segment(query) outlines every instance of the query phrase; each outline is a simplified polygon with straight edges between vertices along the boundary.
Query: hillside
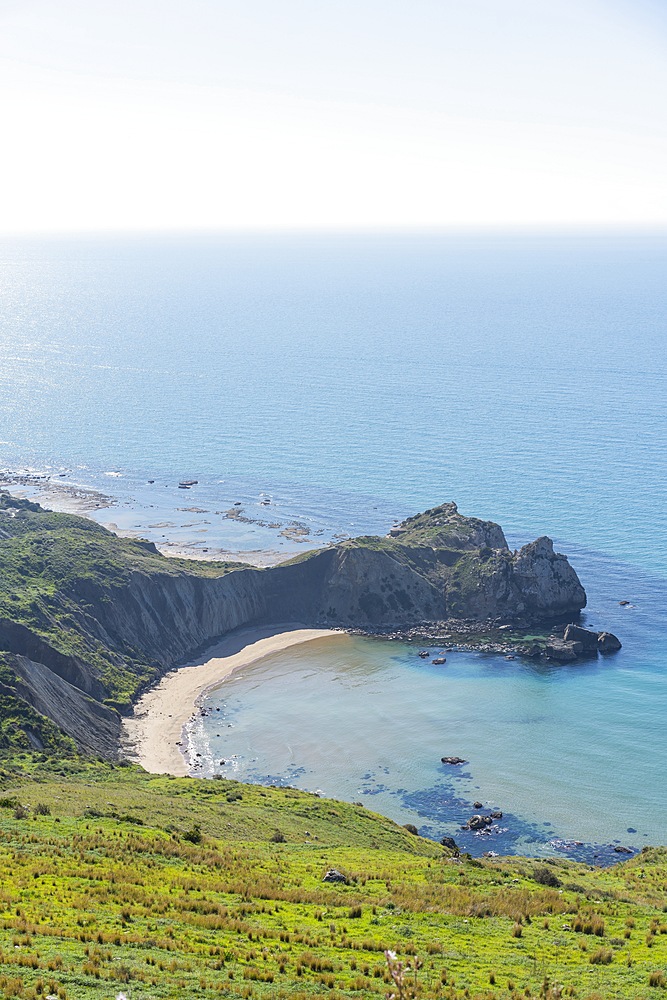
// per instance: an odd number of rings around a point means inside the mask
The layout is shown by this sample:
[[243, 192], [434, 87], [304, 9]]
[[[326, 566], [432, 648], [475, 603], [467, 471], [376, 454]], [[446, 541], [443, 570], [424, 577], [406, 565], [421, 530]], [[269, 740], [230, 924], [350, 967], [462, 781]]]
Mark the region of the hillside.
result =
[[0, 492], [0, 746], [55, 750], [75, 744], [79, 750], [113, 758], [117, 753], [121, 713], [128, 713], [138, 694], [167, 671], [228, 632], [245, 625], [296, 622], [362, 628], [407, 627], [454, 618], [534, 623], [565, 615], [576, 616], [587, 599], [574, 570], [545, 537], [511, 553], [499, 525], [460, 515], [455, 504], [446, 504], [406, 520], [387, 537], [363, 537], [311, 552], [278, 566], [262, 570], [240, 565], [165, 558], [147, 541], [120, 538], [84, 517], [46, 512], [37, 505]]
[[[390, 984], [384, 950], [391, 949], [400, 961], [418, 961], [417, 996], [453, 1000], [509, 997], [648, 998], [661, 994], [667, 957], [667, 850], [654, 847], [607, 871], [564, 861], [462, 858], [357, 806], [318, 798], [292, 789], [270, 789], [224, 781], [154, 777], [131, 767], [23, 754], [0, 769], [0, 988], [4, 997], [108, 1000], [121, 992], [132, 998], [331, 998], [386, 997]], [[328, 884], [322, 879], [334, 867], [348, 881]]]

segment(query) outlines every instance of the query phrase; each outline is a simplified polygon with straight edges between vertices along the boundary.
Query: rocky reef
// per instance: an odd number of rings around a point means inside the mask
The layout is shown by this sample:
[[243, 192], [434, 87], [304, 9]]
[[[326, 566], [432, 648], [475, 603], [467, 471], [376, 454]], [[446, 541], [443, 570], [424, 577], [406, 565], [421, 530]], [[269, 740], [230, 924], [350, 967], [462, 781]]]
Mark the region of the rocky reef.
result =
[[137, 695], [166, 671], [234, 628], [251, 625], [290, 622], [367, 630], [405, 629], [451, 619], [534, 622], [575, 617], [587, 600], [575, 570], [546, 536], [512, 552], [499, 525], [461, 515], [451, 502], [405, 520], [385, 537], [361, 537], [304, 554], [273, 568], [257, 569], [237, 564], [190, 562], [161, 556], [150, 542], [120, 538], [86, 518], [43, 511], [38, 505], [0, 494], [0, 742], [46, 748], [63, 733], [81, 749], [112, 758], [117, 752], [121, 713], [128, 712]]

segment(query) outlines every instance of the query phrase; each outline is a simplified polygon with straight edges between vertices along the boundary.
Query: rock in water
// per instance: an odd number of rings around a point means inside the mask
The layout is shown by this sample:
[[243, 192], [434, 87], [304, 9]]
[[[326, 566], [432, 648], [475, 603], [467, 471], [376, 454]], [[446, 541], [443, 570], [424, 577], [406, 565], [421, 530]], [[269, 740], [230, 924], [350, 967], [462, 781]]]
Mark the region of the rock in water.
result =
[[619, 639], [611, 633], [607, 632], [602, 632], [598, 634], [597, 647], [600, 653], [605, 654], [615, 652], [621, 649], [622, 645]]
[[513, 582], [518, 591], [517, 598], [518, 610], [534, 614], [543, 614], [554, 615], [563, 614], [573, 608], [580, 611], [586, 604], [586, 595], [576, 573], [569, 563], [566, 556], [555, 552], [550, 538], [544, 536], [524, 546], [513, 560]]
[[491, 825], [493, 821], [490, 816], [475, 814], [468, 820], [463, 829], [474, 830], [479, 830], [484, 829]]
[[567, 662], [576, 660], [584, 648], [580, 642], [567, 642], [561, 639], [553, 639], [546, 644], [545, 651], [546, 658], [562, 662]]
[[581, 643], [584, 652], [597, 652], [599, 637], [598, 633], [587, 630], [574, 624], [568, 624], [565, 629], [564, 638], [565, 641], [572, 641]]

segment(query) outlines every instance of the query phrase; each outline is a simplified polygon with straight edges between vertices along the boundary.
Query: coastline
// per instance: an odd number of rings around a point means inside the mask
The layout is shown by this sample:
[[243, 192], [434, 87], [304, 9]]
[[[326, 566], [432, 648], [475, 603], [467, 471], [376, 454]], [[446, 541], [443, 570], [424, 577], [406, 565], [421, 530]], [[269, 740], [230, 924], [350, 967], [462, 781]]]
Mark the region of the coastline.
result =
[[246, 628], [230, 634], [210, 648], [201, 656], [172, 670], [138, 700], [133, 716], [123, 720], [122, 748], [127, 757], [151, 773], [184, 776], [189, 774], [188, 764], [179, 744], [183, 743], [183, 729], [193, 716], [201, 696], [218, 685], [233, 672], [290, 647], [332, 636], [346, 634], [336, 630], [306, 628], [293, 623], [280, 626]]
[[[317, 548], [350, 535], [345, 531], [332, 536], [322, 527], [308, 527], [301, 512], [294, 510], [286, 512], [282, 503], [276, 503], [264, 494], [238, 501], [210, 494], [210, 485], [202, 484], [207, 499], [198, 497], [196, 503], [184, 507], [184, 493], [173, 494], [180, 489], [176, 477], [168, 484], [148, 479], [138, 487], [136, 482], [129, 485], [121, 474], [105, 473], [125, 484], [120, 492], [66, 478], [70, 473], [14, 471], [0, 468], [0, 488], [16, 498], [38, 503], [46, 510], [87, 517], [122, 538], [151, 540], [161, 554], [168, 557], [200, 561], [236, 562], [259, 568], [271, 567], [289, 559], [305, 548]], [[173, 488], [165, 499], [162, 488], [168, 485]]]

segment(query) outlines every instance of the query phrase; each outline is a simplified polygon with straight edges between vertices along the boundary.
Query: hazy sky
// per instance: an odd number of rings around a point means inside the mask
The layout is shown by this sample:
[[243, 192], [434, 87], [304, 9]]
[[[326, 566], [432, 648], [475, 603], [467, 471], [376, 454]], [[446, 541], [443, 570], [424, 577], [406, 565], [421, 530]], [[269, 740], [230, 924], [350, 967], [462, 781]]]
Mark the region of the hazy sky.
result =
[[609, 223], [667, 224], [667, 5], [661, 0], [205, 0], [0, 0], [0, 227], [3, 231], [303, 227], [370, 227]]

